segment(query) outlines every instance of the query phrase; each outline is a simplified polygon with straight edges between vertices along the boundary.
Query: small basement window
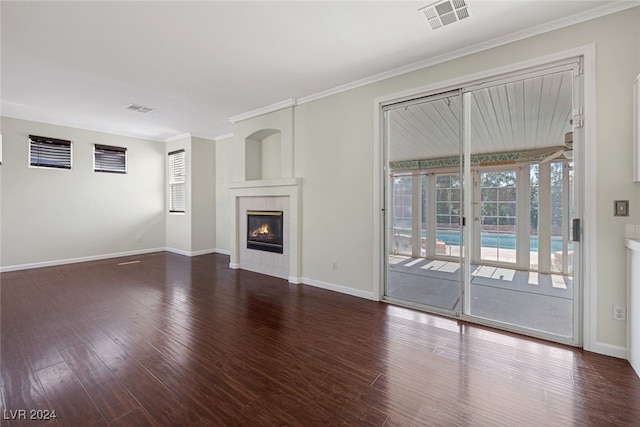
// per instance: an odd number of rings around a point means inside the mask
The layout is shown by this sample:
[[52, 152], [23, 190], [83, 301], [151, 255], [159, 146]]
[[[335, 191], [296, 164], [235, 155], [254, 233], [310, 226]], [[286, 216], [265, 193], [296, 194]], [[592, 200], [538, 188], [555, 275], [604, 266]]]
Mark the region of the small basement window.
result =
[[127, 148], [96, 144], [94, 146], [94, 172], [101, 172], [118, 173], [125, 174], [127, 171]]
[[71, 169], [71, 141], [39, 136], [29, 135], [29, 148], [30, 166], [63, 169]]

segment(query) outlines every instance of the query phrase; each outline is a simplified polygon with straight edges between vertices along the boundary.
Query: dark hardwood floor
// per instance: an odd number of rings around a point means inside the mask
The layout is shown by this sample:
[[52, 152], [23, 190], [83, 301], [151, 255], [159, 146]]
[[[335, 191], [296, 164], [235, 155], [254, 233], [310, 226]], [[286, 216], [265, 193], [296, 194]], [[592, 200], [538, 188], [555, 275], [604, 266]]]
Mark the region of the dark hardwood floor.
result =
[[[611, 426], [640, 425], [640, 380], [626, 361], [484, 328], [391, 305], [361, 299], [248, 272], [228, 269], [228, 256], [210, 255], [189, 258], [165, 252], [132, 258], [107, 260], [1, 274], [1, 385], [2, 425], [123, 426], [273, 425], [470, 426]], [[44, 420], [54, 410], [56, 418]]]

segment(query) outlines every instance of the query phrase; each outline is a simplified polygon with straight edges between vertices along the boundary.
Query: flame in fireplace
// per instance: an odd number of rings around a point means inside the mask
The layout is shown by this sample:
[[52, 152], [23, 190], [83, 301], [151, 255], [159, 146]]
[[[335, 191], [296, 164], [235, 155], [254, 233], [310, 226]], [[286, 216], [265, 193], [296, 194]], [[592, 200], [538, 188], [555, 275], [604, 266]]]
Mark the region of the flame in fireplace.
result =
[[246, 239], [247, 249], [252, 249], [283, 254], [283, 237], [282, 233], [283, 223], [282, 211], [247, 211], [247, 241]]
[[263, 224], [259, 227], [255, 229], [250, 233], [251, 237], [261, 237], [270, 236], [271, 234], [268, 224], [264, 223], [266, 224]]

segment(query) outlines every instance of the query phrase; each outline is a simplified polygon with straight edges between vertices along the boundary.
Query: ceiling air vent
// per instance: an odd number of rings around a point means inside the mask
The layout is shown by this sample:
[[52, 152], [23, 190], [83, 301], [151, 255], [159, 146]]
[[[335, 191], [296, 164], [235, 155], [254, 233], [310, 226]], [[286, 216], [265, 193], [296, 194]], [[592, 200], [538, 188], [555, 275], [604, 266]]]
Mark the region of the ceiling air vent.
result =
[[130, 105], [126, 107], [126, 109], [142, 113], [147, 113], [154, 110], [152, 108], [146, 107], [140, 105], [134, 104], [130, 104]]
[[428, 23], [430, 27], [434, 30], [469, 17], [469, 10], [467, 0], [445, 0], [427, 6], [418, 10], [419, 12]]

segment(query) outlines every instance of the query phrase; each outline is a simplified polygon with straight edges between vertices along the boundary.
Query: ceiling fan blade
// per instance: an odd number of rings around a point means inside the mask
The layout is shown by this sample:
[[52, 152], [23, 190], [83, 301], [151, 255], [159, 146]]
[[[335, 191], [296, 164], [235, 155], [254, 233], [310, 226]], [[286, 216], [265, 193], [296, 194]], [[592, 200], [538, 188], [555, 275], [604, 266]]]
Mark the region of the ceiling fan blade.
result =
[[563, 152], [564, 157], [568, 160], [573, 160], [573, 151], [572, 149], [568, 149]]
[[542, 160], [541, 163], [546, 163], [551, 161], [557, 158], [562, 156], [564, 153], [564, 148], [560, 149], [554, 153], [551, 154]]
[[551, 147], [547, 147], [530, 151], [523, 153], [521, 157], [525, 159], [533, 158], [556, 152], [556, 151], [561, 150], [559, 151], [566, 149], [566, 147], [564, 146], [555, 146]]
[[569, 132], [565, 134], [565, 147], [570, 150], [573, 148], [573, 132]]

